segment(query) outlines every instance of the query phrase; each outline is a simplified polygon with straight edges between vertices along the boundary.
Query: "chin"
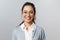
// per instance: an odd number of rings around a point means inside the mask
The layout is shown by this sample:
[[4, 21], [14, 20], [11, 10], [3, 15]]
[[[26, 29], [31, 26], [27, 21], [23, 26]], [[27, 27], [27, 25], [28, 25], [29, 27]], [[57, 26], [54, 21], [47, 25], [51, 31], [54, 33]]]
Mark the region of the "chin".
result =
[[32, 21], [30, 20], [26, 20], [27, 23], [30, 23]]
[[30, 23], [32, 21], [27, 21], [25, 22]]

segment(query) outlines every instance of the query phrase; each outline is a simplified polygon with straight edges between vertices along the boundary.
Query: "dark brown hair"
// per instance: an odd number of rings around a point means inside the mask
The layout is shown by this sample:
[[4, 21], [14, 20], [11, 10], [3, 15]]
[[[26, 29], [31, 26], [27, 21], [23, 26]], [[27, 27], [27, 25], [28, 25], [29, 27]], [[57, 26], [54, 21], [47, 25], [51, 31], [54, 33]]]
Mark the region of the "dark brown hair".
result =
[[[33, 8], [34, 12], [34, 17], [36, 13], [35, 5], [34, 4], [30, 2], [26, 2], [22, 7], [21, 11], [23, 12], [24, 7], [27, 5], [29, 5]], [[35, 18], [35, 16], [32, 21], [35, 23], [35, 20], [34, 22]], [[20, 23], [20, 25], [25, 22], [23, 21]]]

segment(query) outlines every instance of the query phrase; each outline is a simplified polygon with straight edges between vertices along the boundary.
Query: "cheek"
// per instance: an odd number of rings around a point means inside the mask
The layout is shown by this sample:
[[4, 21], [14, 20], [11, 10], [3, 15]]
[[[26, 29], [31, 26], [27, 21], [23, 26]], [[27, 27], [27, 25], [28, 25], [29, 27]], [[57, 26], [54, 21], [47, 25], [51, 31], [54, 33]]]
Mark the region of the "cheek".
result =
[[24, 14], [22, 14], [22, 18], [24, 18]]
[[26, 16], [25, 14], [22, 14], [22, 15], [23, 20]]
[[30, 14], [30, 15], [33, 19], [34, 15], [34, 14]]

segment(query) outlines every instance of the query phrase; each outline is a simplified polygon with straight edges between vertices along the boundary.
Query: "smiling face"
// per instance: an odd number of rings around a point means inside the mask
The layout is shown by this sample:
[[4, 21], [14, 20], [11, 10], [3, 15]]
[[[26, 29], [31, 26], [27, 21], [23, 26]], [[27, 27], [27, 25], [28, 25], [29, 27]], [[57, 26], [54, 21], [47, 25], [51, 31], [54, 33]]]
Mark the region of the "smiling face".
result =
[[25, 6], [24, 7], [22, 13], [22, 17], [24, 21], [24, 22], [28, 22], [28, 23], [32, 22], [32, 21], [34, 18], [34, 11], [32, 7], [33, 6], [27, 5]]

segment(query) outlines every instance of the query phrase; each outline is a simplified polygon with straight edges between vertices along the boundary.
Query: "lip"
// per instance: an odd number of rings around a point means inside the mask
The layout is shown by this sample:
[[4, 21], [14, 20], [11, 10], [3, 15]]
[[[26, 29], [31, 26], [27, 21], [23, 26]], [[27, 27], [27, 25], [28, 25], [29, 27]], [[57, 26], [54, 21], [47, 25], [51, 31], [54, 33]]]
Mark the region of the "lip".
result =
[[30, 17], [26, 17], [27, 20], [30, 20], [32, 18]]

